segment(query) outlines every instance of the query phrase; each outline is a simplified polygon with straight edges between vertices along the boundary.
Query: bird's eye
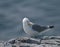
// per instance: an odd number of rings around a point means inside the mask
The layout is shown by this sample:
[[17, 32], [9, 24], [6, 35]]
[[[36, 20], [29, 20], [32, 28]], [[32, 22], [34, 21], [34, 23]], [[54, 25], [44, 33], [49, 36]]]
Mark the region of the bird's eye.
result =
[[27, 22], [29, 22], [28, 19]]

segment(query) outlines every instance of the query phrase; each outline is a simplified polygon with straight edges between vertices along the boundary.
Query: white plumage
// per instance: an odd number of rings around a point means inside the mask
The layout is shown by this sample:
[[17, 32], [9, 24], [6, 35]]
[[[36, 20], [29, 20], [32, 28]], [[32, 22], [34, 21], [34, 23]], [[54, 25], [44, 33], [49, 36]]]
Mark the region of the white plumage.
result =
[[35, 36], [42, 32], [52, 28], [55, 26], [41, 26], [31, 22], [30, 21], [29, 19], [25, 17], [23, 20], [23, 28], [25, 32], [26, 33], [31, 36]]

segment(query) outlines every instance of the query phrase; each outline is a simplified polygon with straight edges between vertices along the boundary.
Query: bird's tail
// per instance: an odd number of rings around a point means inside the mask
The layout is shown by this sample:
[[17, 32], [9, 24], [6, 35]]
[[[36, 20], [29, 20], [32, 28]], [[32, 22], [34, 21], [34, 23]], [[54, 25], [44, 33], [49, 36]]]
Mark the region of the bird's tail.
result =
[[49, 28], [53, 28], [55, 27], [51, 25], [50, 27], [49, 25]]

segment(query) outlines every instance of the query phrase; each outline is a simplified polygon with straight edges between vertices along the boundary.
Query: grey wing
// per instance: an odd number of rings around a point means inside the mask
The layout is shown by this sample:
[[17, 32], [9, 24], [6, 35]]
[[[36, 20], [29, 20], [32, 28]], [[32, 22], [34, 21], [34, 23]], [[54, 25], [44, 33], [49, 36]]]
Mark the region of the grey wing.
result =
[[38, 25], [37, 24], [33, 24], [35, 25], [32, 25], [32, 29], [38, 32], [41, 32], [47, 29], [47, 27]]

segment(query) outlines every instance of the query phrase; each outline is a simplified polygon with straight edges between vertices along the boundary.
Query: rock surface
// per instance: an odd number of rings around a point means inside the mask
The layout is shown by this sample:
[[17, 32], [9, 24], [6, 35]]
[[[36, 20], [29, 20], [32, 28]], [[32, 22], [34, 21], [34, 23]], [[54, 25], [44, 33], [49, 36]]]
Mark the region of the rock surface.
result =
[[3, 41], [0, 42], [0, 47], [60, 47], [60, 36], [45, 36], [41, 39], [37, 39], [25, 37], [17, 38], [11, 39], [5, 42]]

